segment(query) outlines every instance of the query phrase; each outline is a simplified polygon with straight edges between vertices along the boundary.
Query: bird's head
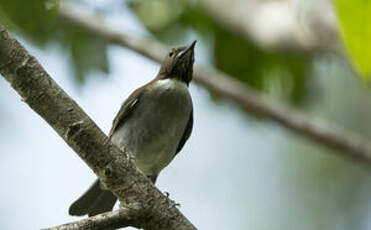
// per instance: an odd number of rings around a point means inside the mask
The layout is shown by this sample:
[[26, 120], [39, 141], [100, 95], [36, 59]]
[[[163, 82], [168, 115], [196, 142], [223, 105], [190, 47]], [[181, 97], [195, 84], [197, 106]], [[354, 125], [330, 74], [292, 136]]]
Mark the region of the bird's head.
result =
[[175, 78], [186, 83], [188, 85], [192, 78], [193, 71], [194, 55], [194, 48], [197, 41], [195, 40], [187, 47], [182, 47], [172, 48], [166, 56], [162, 63], [161, 68], [159, 74], [159, 78], [162, 79]]

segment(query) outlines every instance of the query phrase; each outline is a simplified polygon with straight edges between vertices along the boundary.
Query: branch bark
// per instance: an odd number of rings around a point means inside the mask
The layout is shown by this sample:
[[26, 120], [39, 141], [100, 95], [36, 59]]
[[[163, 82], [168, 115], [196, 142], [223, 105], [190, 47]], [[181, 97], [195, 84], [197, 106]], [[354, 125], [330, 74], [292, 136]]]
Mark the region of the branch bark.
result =
[[118, 210], [101, 214], [88, 218], [78, 221], [69, 223], [54, 227], [45, 229], [43, 230], [93, 230], [108, 229], [123, 228], [121, 227], [135, 226], [135, 220], [141, 218], [141, 217], [137, 215], [141, 213], [125, 208], [121, 208]]
[[[190, 230], [195, 228], [179, 211], [172, 202], [157, 189], [134, 165], [126, 153], [122, 152], [110, 142], [107, 137], [87, 115], [56, 83], [40, 65], [34, 57], [29, 54], [18, 42], [9, 35], [5, 28], [0, 25], [0, 73], [11, 85], [28, 105], [43, 118], [88, 165], [95, 173], [110, 191], [114, 193], [129, 212], [136, 215], [125, 216], [125, 211], [120, 214], [124, 216], [123, 221], [131, 220], [130, 225], [139, 228], [159, 230], [160, 229], [179, 229]], [[120, 225], [111, 224], [115, 227], [120, 227]], [[83, 229], [91, 229], [87, 226]], [[86, 220], [87, 225], [91, 223]]]
[[[299, 111], [284, 105], [265, 100], [263, 96], [255, 90], [243, 83], [230, 76], [215, 69], [195, 66], [194, 81], [208, 89], [235, 102], [247, 110], [273, 120], [287, 128], [310, 139], [321, 143], [337, 150], [344, 156], [366, 162], [371, 163], [371, 143], [365, 138], [360, 135], [344, 129], [319, 118], [312, 118]], [[86, 15], [82, 12], [67, 8], [61, 7], [59, 14], [59, 19], [81, 29], [92, 35], [100, 38], [110, 43], [124, 47], [134, 51], [156, 62], [160, 62], [168, 49], [164, 47], [161, 43], [145, 38], [130, 36], [110, 29], [102, 23], [97, 21], [94, 17]]]

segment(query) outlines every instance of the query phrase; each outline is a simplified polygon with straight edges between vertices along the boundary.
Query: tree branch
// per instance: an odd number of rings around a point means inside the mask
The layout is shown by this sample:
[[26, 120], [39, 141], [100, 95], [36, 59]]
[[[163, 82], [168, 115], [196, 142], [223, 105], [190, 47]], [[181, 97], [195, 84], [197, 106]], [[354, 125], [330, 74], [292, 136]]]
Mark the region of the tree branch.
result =
[[121, 208], [118, 210], [101, 214], [91, 217], [78, 221], [69, 223], [54, 227], [45, 229], [43, 230], [91, 230], [108, 229], [123, 228], [121, 227], [135, 226], [135, 221], [132, 220], [140, 219], [142, 217], [138, 216], [139, 212], [137, 211], [133, 211], [129, 209], [125, 208]]
[[[210, 90], [235, 102], [247, 110], [273, 120], [277, 122], [290, 130], [335, 149], [347, 157], [371, 163], [371, 143], [366, 139], [360, 135], [336, 126], [318, 118], [312, 118], [296, 110], [284, 105], [265, 100], [263, 96], [255, 90], [249, 87], [245, 84], [226, 74], [214, 69], [197, 66], [195, 67], [194, 81]], [[94, 36], [98, 37], [111, 43], [128, 48], [149, 58], [157, 62], [161, 61], [167, 50], [162, 44], [153, 40], [137, 37], [130, 36], [110, 29], [102, 23], [98, 22], [94, 17], [88, 16], [82, 12], [76, 13], [73, 9], [61, 7], [59, 14], [59, 18], [63, 21], [79, 28]]]
[[126, 153], [120, 151], [116, 146], [111, 143], [107, 137], [87, 115], [56, 83], [40, 65], [34, 57], [28, 54], [26, 50], [14, 39], [9, 34], [0, 24], [0, 73], [11, 85], [28, 105], [43, 118], [90, 167], [109, 190], [114, 193], [125, 207], [135, 213], [135, 219], [131, 219], [132, 216], [125, 216], [125, 212], [121, 213], [124, 217], [122, 221], [132, 220], [131, 225], [140, 228], [157, 230], [162, 229], [179, 229], [190, 230], [195, 228], [179, 211], [172, 202], [157, 189], [134, 165]]

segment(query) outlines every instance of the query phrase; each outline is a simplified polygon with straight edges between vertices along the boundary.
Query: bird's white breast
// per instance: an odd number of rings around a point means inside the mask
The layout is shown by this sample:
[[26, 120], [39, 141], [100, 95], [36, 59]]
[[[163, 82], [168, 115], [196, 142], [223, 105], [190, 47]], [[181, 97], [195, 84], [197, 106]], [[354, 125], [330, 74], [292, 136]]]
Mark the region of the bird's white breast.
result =
[[112, 140], [116, 145], [120, 146], [124, 145], [135, 155], [137, 167], [141, 169], [146, 175], [156, 175], [173, 159], [180, 140], [183, 135], [189, 119], [190, 114], [192, 110], [192, 101], [186, 84], [176, 79], [163, 79], [155, 82], [152, 86], [149, 92], [144, 94], [140, 97], [139, 101], [130, 117], [118, 131], [113, 135]]
[[168, 78], [169, 79], [163, 79], [158, 81], [154, 84], [154, 88], [156, 88], [160, 90], [172, 90], [174, 89], [179, 90], [183, 92], [187, 92], [188, 94], [188, 89], [187, 85], [183, 82], [180, 81], [176, 79], [172, 79]]

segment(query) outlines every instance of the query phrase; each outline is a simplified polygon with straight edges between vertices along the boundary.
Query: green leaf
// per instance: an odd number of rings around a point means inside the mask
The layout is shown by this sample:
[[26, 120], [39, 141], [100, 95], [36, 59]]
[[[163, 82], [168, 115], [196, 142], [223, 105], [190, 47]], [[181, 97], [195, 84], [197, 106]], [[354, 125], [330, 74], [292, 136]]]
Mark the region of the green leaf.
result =
[[0, 23], [5, 24], [9, 28], [16, 31], [21, 33], [26, 36], [39, 45], [43, 45], [47, 42], [49, 34], [53, 27], [55, 22], [55, 18], [57, 10], [57, 1], [53, 0], [0, 0]]
[[[95, 38], [76, 28], [70, 26], [63, 29], [63, 35], [61, 35], [62, 39], [60, 41], [70, 50], [71, 58], [70, 60], [75, 74], [75, 79], [77, 83], [81, 84], [85, 83], [86, 77], [91, 73], [96, 71], [108, 74], [109, 70], [109, 66], [107, 54], [107, 45], [104, 41]], [[63, 28], [64, 25], [59, 25]]]
[[371, 13], [371, 0], [336, 0], [336, 8], [341, 28], [341, 32], [342, 38], [347, 48], [348, 53], [349, 53], [356, 68], [364, 80], [369, 81], [371, 78]]
[[5, 25], [9, 29], [16, 32], [25, 38], [42, 48], [50, 44], [60, 44], [64, 48], [63, 51], [70, 54], [70, 64], [74, 74], [74, 78], [79, 85], [83, 84], [90, 73], [99, 72], [108, 73], [109, 69], [107, 54], [107, 45], [104, 41], [88, 35], [80, 29], [76, 28], [57, 17], [57, 12], [58, 0], [0, 0], [0, 23]]
[[148, 30], [153, 31], [164, 29], [175, 20], [180, 16], [185, 7], [185, 2], [180, 0], [153, 0], [149, 1], [143, 0], [133, 1], [129, 2], [130, 7], [135, 11], [138, 17], [146, 27]]

